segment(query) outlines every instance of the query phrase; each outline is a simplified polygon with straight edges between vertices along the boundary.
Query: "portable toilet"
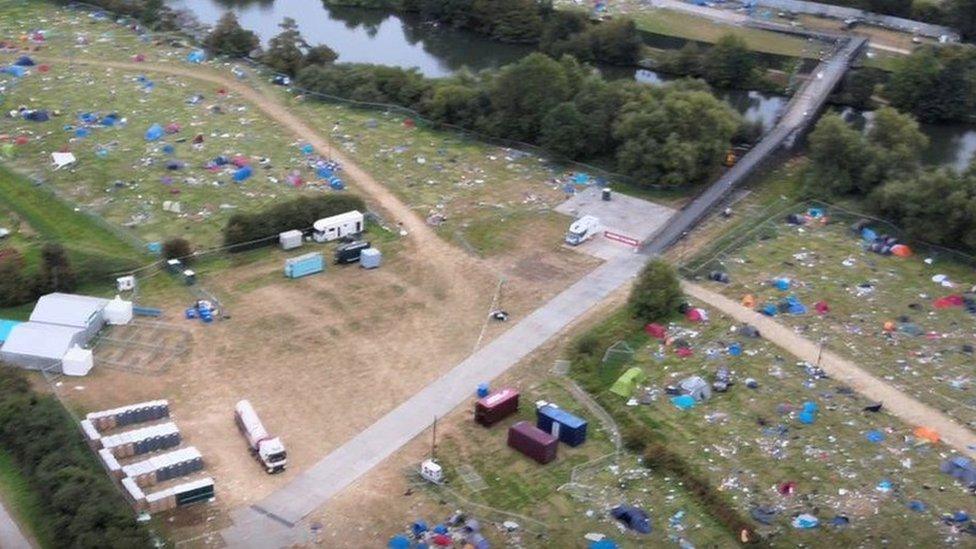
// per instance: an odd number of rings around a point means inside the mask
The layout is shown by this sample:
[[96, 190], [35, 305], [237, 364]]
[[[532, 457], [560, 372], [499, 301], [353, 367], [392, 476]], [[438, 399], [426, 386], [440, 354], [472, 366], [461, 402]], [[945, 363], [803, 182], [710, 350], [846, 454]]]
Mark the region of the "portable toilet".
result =
[[285, 276], [289, 278], [298, 278], [318, 273], [323, 272], [325, 268], [324, 256], [320, 253], [311, 253], [287, 259], [285, 263], [284, 272]]
[[166, 261], [166, 266], [168, 271], [173, 274], [177, 274], [183, 271], [183, 266], [182, 262], [178, 259], [170, 259]]
[[196, 275], [194, 270], [187, 269], [182, 272], [184, 282], [188, 286], [193, 286], [196, 282]]
[[585, 442], [587, 434], [587, 421], [582, 419], [551, 404], [547, 404], [537, 407], [536, 411], [537, 421], [536, 426], [541, 430], [550, 434], [569, 446], [576, 447]]
[[382, 259], [382, 253], [376, 248], [366, 248], [360, 252], [360, 264], [362, 268], [369, 269], [377, 268], [381, 265]]
[[289, 250], [297, 248], [302, 245], [303, 237], [302, 231], [298, 230], [292, 230], [288, 231], [282, 232], [279, 235], [279, 242], [282, 250]]

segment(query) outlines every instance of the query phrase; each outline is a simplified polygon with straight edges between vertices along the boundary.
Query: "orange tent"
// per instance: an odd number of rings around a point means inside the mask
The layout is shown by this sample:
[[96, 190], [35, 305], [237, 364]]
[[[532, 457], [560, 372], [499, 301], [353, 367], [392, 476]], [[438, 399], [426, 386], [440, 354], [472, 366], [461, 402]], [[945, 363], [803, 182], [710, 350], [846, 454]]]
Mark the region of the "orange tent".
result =
[[891, 249], [892, 254], [899, 257], [910, 257], [913, 253], [910, 247], [906, 245], [902, 244], [895, 244]]
[[930, 428], [922, 426], [915, 428], [914, 433], [915, 437], [926, 440], [932, 443], [937, 443], [940, 441], [940, 437], [938, 433]]
[[741, 304], [750, 309], [755, 307], [755, 298], [752, 294], [748, 294], [742, 297]]

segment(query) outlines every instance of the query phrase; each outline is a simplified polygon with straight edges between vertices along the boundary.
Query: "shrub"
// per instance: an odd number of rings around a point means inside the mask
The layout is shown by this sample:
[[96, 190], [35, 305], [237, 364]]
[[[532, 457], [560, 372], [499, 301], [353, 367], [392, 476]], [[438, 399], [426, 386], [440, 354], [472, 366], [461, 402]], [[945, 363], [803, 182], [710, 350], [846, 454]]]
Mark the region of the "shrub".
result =
[[221, 18], [208, 36], [204, 40], [205, 47], [213, 53], [235, 57], [242, 57], [246, 56], [260, 45], [260, 40], [256, 34], [241, 27], [236, 16], [232, 11], [228, 11]]
[[163, 244], [162, 253], [165, 259], [179, 259], [185, 264], [191, 263], [193, 259], [192, 254], [192, 247], [189, 241], [180, 237], [177, 237], [166, 240]]
[[75, 289], [77, 282], [77, 277], [72, 267], [64, 247], [58, 243], [51, 242], [44, 245], [41, 250], [42, 262], [38, 293], [57, 292], [69, 292]]
[[33, 298], [34, 292], [33, 284], [25, 272], [25, 262], [19, 251], [11, 248], [4, 251], [0, 258], [0, 306], [5, 307], [20, 305], [29, 301]]
[[644, 322], [653, 322], [667, 317], [673, 312], [680, 302], [682, 295], [677, 275], [672, 266], [663, 260], [657, 259], [648, 263], [641, 272], [631, 292], [629, 300], [629, 306], [634, 317]]

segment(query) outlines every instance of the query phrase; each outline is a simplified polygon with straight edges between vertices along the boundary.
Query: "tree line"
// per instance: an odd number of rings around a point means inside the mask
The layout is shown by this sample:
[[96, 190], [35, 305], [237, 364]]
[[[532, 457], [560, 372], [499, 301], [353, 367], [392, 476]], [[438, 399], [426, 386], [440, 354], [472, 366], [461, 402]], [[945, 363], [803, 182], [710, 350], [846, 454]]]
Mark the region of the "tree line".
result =
[[824, 116], [810, 136], [809, 156], [811, 161], [806, 177], [813, 193], [859, 199], [873, 208], [876, 213], [903, 228], [909, 238], [936, 244], [976, 251], [976, 163], [961, 174], [946, 168], [922, 168], [920, 155], [928, 145], [928, 140], [913, 117], [890, 108], [882, 108], [876, 112], [866, 132], [862, 132], [852, 127], [838, 115]]
[[[42, 295], [53, 292], [72, 292], [80, 280], [65, 249], [61, 244], [53, 242], [43, 244], [40, 250], [41, 261], [38, 271], [29, 269], [24, 255], [17, 249], [12, 247], [3, 250], [0, 254], [0, 307], [10, 307], [32, 302]], [[84, 278], [89, 279], [95, 278], [92, 273], [86, 272]]]
[[36, 393], [24, 375], [15, 368], [0, 364], [0, 446], [13, 461], [30, 487], [38, 496], [43, 508], [40, 513], [49, 525], [58, 547], [88, 548], [139, 549], [153, 546], [149, 532], [136, 521], [133, 513], [83, 440], [74, 421], [54, 396]]

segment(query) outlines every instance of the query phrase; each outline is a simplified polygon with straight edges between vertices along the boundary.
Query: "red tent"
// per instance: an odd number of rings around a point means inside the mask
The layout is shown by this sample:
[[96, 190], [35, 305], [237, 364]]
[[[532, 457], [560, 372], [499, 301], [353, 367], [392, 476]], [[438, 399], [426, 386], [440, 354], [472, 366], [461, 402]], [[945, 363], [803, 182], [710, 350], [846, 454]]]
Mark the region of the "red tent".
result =
[[675, 351], [676, 355], [682, 358], [687, 358], [693, 355], [693, 350], [689, 347], [678, 347]]
[[453, 545], [452, 539], [448, 536], [444, 534], [437, 534], [431, 540], [433, 544], [438, 546], [445, 547], [449, 547]]
[[667, 333], [666, 329], [661, 325], [657, 323], [650, 323], [645, 326], [645, 332], [650, 336], [657, 339], [661, 340], [665, 339]]
[[685, 315], [687, 320], [698, 323], [702, 321], [702, 316], [700, 310], [696, 308], [689, 308]]
[[250, 165], [250, 160], [246, 157], [241, 155], [237, 155], [232, 158], [231, 163], [238, 168]]
[[132, 61], [137, 62], [144, 62], [145, 60], [145, 56], [140, 53], [133, 56], [132, 57]]
[[830, 308], [826, 301], [819, 301], [813, 306], [818, 314], [823, 315], [829, 312]]
[[165, 132], [168, 134], [173, 134], [178, 133], [182, 130], [182, 126], [178, 123], [169, 123], [165, 128]]
[[954, 307], [960, 307], [964, 305], [964, 301], [962, 295], [949, 295], [935, 300], [933, 304], [936, 309], [944, 309]]
[[24, 145], [28, 143], [30, 138], [24, 135], [20, 136], [16, 137], [14, 141], [16, 145]]
[[50, 65], [46, 64], [42, 64], [37, 67], [38, 72], [42, 73], [46, 73], [50, 71]]

